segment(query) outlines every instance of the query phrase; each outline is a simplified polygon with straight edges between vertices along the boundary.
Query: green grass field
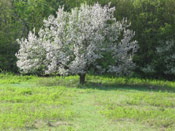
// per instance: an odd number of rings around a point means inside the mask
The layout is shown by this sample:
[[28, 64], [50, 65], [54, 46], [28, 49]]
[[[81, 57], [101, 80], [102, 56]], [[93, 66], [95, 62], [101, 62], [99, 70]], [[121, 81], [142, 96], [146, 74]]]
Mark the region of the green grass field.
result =
[[84, 85], [78, 85], [78, 76], [60, 77], [50, 77], [22, 76], [17, 76], [10, 74], [0, 74], [0, 130], [24, 131], [27, 130], [36, 131], [34, 130], [49, 131], [175, 131], [175, 82], [151, 80], [146, 80], [134, 78], [116, 78], [101, 76], [94, 76], [88, 75], [86, 79], [87, 83]]

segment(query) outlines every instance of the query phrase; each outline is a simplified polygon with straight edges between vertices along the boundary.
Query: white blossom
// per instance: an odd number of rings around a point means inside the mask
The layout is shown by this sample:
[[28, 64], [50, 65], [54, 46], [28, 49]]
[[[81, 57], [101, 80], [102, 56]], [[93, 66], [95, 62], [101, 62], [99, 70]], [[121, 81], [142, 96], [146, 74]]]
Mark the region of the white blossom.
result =
[[[114, 72], [118, 74], [127, 74], [134, 65], [132, 61], [133, 55], [137, 51], [138, 47], [137, 42], [133, 38], [135, 34], [132, 30], [129, 29], [130, 24], [127, 24], [127, 20], [124, 18], [122, 22], [117, 22], [114, 16], [115, 7], [110, 8], [110, 4], [103, 7], [98, 4], [91, 6], [82, 3], [81, 7], [72, 9], [71, 12], [65, 12], [63, 7], [58, 9], [57, 16], [49, 16], [47, 20], [44, 20], [44, 24], [43, 28], [39, 30], [38, 36], [30, 32], [28, 38], [19, 40], [17, 41], [20, 45], [20, 50], [16, 55], [18, 59], [17, 65], [23, 73], [32, 73], [40, 71], [41, 73], [48, 74], [58, 74], [62, 75], [73, 74], [86, 74], [91, 68], [95, 68], [99, 71], [104, 72]], [[112, 61], [110, 61], [105, 57], [108, 53], [111, 57]], [[104, 70], [104, 68], [101, 63], [107, 61], [107, 65]]]

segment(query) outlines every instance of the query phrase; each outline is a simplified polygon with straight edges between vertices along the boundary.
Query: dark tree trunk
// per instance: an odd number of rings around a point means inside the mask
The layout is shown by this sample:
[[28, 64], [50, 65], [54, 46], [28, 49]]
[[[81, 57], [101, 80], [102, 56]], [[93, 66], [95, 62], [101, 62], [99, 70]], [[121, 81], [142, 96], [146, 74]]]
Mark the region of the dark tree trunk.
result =
[[85, 84], [85, 75], [87, 74], [79, 74], [80, 79], [78, 80], [80, 80], [79, 83], [81, 84]]

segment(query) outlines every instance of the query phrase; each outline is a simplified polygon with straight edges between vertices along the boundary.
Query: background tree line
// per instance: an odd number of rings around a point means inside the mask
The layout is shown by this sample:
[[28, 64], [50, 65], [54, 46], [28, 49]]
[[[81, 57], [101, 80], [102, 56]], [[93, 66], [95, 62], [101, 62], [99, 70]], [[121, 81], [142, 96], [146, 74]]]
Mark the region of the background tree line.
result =
[[[36, 32], [42, 27], [43, 23], [43, 19], [45, 19], [51, 14], [55, 15], [55, 13], [59, 6], [64, 6], [65, 10], [68, 11], [72, 8], [78, 6], [85, 1], [88, 4], [93, 4], [97, 2], [103, 5], [105, 5], [111, 1], [111, 5], [116, 7], [115, 17], [119, 20], [121, 20], [125, 17], [132, 23], [131, 27], [136, 33], [135, 39], [137, 40], [140, 47], [138, 51], [135, 56], [134, 61], [137, 64], [134, 75], [142, 77], [165, 78], [169, 79], [173, 79], [175, 75], [173, 71], [168, 73], [165, 73], [171, 68], [167, 67], [169, 60], [168, 58], [165, 62], [165, 59], [173, 55], [174, 51], [175, 43], [167, 42], [175, 38], [175, 0], [73, 0], [75, 1], [69, 0], [0, 0], [0, 70], [3, 71], [18, 72], [16, 65], [16, 60], [15, 53], [18, 51], [19, 47], [15, 39], [19, 38], [26, 37], [29, 31], [35, 27]], [[166, 52], [161, 53], [157, 53], [157, 48], [164, 48], [167, 43], [172, 43], [171, 51], [167, 50]], [[174, 67], [175, 65], [175, 61], [171, 58], [171, 66]]]

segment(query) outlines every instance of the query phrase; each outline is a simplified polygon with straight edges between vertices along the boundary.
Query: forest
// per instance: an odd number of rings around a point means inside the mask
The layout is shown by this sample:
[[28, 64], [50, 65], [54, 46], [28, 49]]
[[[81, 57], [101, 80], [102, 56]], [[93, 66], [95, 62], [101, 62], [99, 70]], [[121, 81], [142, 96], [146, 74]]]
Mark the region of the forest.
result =
[[174, 80], [175, 76], [175, 61], [174, 52], [175, 44], [174, 40], [175, 36], [175, 0], [109, 0], [73, 0], [75, 1], [67, 0], [0, 0], [0, 72], [11, 72], [18, 73], [19, 71], [16, 65], [17, 59], [15, 55], [19, 49], [19, 45], [16, 40], [22, 38], [22, 37], [26, 38], [29, 32], [35, 28], [36, 34], [43, 25], [43, 20], [48, 18], [49, 15], [56, 15], [56, 12], [60, 6], [64, 6], [64, 11], [69, 11], [73, 8], [81, 5], [81, 3], [93, 4], [97, 2], [102, 5], [105, 5], [111, 2], [111, 7], [117, 7], [114, 14], [117, 20], [120, 21], [124, 18], [128, 20], [131, 25], [130, 27], [135, 33], [134, 39], [138, 41], [139, 48], [134, 56], [133, 60], [136, 65], [131, 75], [135, 77], [163, 79]]

